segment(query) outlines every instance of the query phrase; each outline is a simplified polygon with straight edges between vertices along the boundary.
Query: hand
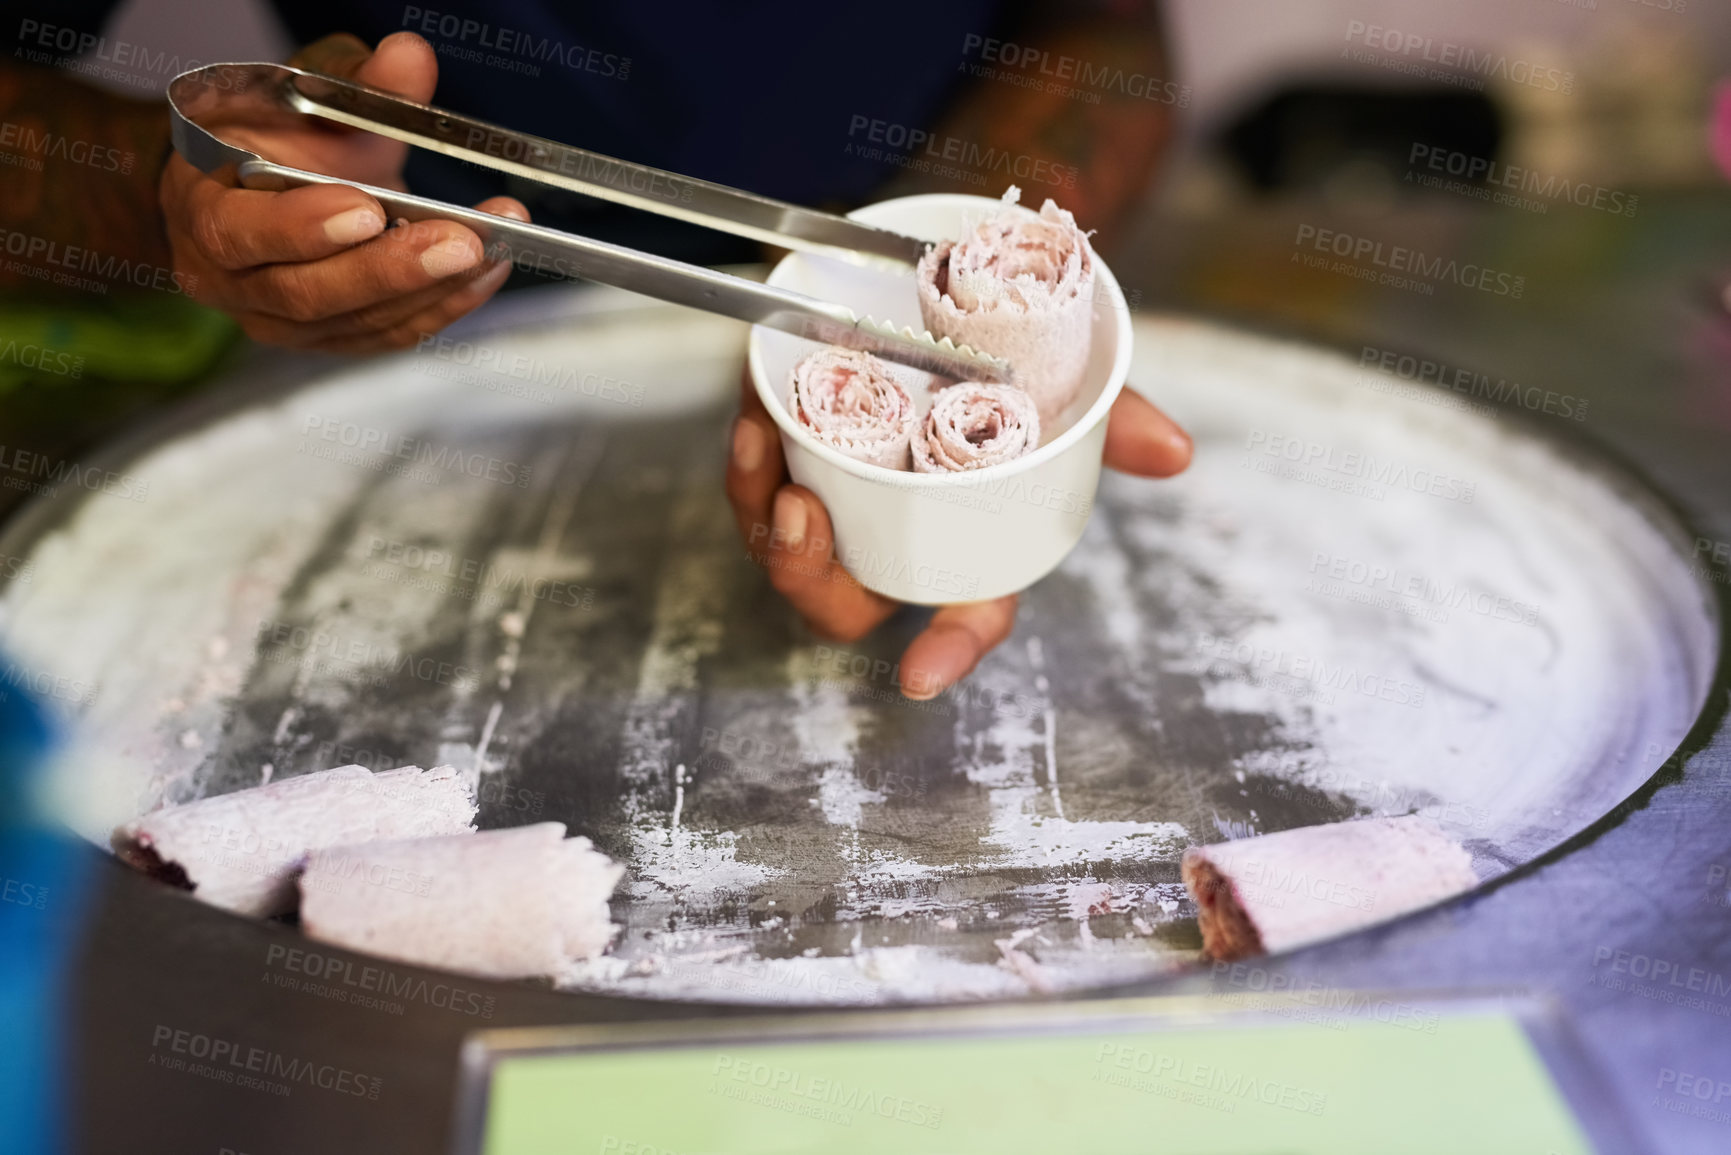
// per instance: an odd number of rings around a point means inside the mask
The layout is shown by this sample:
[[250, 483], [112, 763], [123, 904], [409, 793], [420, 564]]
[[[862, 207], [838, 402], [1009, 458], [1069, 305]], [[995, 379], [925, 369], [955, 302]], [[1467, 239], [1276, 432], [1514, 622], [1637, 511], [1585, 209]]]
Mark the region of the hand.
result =
[[[851, 642], [865, 635], [900, 608], [900, 604], [862, 587], [834, 557], [831, 521], [815, 493], [788, 482], [778, 431], [748, 378], [742, 389], [741, 412], [733, 427], [726, 488], [741, 533], [754, 559], [766, 568], [771, 584], [790, 601], [812, 631], [829, 640]], [[916, 700], [930, 699], [971, 671], [982, 657], [1011, 634], [1018, 598], [1013, 595], [992, 600], [940, 607], [903, 655], [900, 663], [902, 694]], [[1192, 457], [1192, 441], [1180, 427], [1144, 398], [1126, 386], [1109, 414], [1104, 464], [1137, 476], [1168, 477], [1183, 471]]]
[[[510, 263], [486, 264], [481, 241], [470, 229], [451, 221], [427, 221], [387, 230], [386, 213], [374, 198], [350, 187], [311, 186], [275, 192], [239, 188], [233, 169], [204, 175], [177, 156], [171, 156], [158, 187], [175, 269], [190, 285], [194, 299], [233, 314], [250, 337], [268, 344], [352, 353], [404, 348], [486, 302], [509, 275]], [[308, 118], [287, 127], [223, 127], [222, 136], [275, 162], [398, 190], [408, 145]], [[330, 35], [303, 50], [290, 63], [328, 74], [350, 78], [423, 102], [430, 101], [437, 81], [437, 56], [425, 40], [402, 31], [383, 39], [375, 52], [349, 34]], [[497, 197], [476, 206], [485, 212], [527, 221], [529, 212], [513, 198]]]

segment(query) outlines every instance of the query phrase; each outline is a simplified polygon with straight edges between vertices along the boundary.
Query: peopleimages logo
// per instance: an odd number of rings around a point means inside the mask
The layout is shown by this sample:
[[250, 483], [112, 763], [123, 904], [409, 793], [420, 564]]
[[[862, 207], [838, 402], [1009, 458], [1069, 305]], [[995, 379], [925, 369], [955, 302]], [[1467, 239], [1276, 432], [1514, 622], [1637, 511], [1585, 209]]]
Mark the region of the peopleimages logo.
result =
[[1694, 547], [1694, 557], [1698, 562], [1703, 556], [1708, 557], [1715, 566], [1731, 566], [1731, 542], [1719, 541], [1703, 537], [1697, 537]]
[[[963, 58], [977, 57], [983, 64], [963, 64], [969, 75], [994, 79], [1073, 98], [1086, 98], [1087, 103], [1100, 103], [1099, 93], [1108, 91], [1152, 102], [1187, 107], [1191, 99], [1191, 87], [1156, 77], [1037, 48], [970, 33], [963, 37]], [[1082, 88], [1071, 88], [1069, 81]]]
[[[746, 771], [794, 772], [803, 768], [805, 755], [796, 742], [779, 743], [741, 730], [704, 727], [701, 736], [701, 752], [696, 761], [696, 769], [742, 768]], [[902, 770], [882, 761], [856, 759], [850, 768], [853, 780], [861, 789], [889, 796], [920, 797], [925, 793], [925, 782], [916, 774], [919, 762], [902, 755], [897, 764], [907, 768]]]
[[[1110, 1068], [1203, 1089], [1221, 1097], [1232, 1108], [1236, 1101], [1254, 1100], [1261, 1104], [1313, 1115], [1322, 1115], [1326, 1112], [1328, 1096], [1325, 1092], [1254, 1075], [1213, 1064], [1197, 1063], [1189, 1059], [1113, 1042], [1099, 1044], [1096, 1056], [1096, 1070], [1090, 1077], [1093, 1081], [1119, 1082], [1106, 1076]], [[1135, 1089], [1145, 1089], [1132, 1083], [1121, 1082]]]
[[287, 1095], [295, 1082], [352, 1097], [377, 1100], [383, 1080], [329, 1064], [314, 1063], [263, 1048], [164, 1025], [154, 1026], [150, 1064], [172, 1070], [182, 1070], [219, 1081]]
[[34, 371], [78, 379], [82, 377], [85, 361], [83, 355], [75, 355], [45, 346], [27, 342], [21, 344], [15, 340], [7, 340], [0, 348], [0, 364], [11, 363]]
[[[1295, 247], [1358, 262], [1368, 262], [1387, 277], [1407, 274], [1428, 282], [1443, 281], [1496, 295], [1520, 299], [1524, 290], [1524, 277], [1473, 263], [1463, 263], [1451, 258], [1433, 257], [1419, 250], [1308, 224], [1300, 224], [1294, 241]], [[1364, 279], [1377, 279], [1372, 270], [1361, 270], [1370, 275]], [[1295, 261], [1306, 254], [1294, 253]]]
[[1349, 47], [1342, 49], [1341, 57], [1357, 62], [1380, 64], [1393, 70], [1474, 89], [1482, 89], [1486, 80], [1495, 79], [1565, 94], [1573, 93], [1573, 73], [1537, 65], [1528, 61], [1450, 41], [1353, 20], [1348, 23], [1345, 39], [1349, 44], [1360, 43], [1366, 48], [1402, 58], [1390, 63]]
[[127, 174], [132, 173], [136, 158], [134, 153], [65, 136], [43, 127], [8, 121], [0, 124], [0, 148], [20, 148], [36, 163], [33, 168], [40, 170], [42, 160], [59, 160], [99, 170]]
[[[1636, 216], [1638, 196], [1596, 185], [1554, 176], [1543, 176], [1535, 170], [1420, 142], [1413, 142], [1409, 155], [1407, 181], [1415, 180], [1413, 169], [1421, 165], [1433, 175], [1418, 173], [1417, 182], [1426, 186], [1458, 191], [1518, 207], [1543, 212], [1549, 207], [1506, 193], [1477, 187], [1479, 183], [1548, 200], [1562, 200], [1577, 206], [1629, 217]], [[1444, 176], [1457, 178], [1469, 184], [1460, 188], [1451, 187], [1456, 183], [1442, 180]]]
[[[0, 252], [19, 259], [7, 264], [8, 271], [69, 287], [106, 294], [108, 283], [123, 282], [137, 288], [151, 289], [190, 296], [196, 292], [196, 276], [145, 263], [103, 254], [91, 249], [23, 232], [0, 229]], [[87, 274], [92, 280], [76, 274]]]
[[[1284, 972], [1240, 962], [1215, 962], [1211, 968], [1217, 989], [1224, 977], [1226, 986], [1239, 989], [1235, 992], [1221, 992], [1220, 998], [1275, 1015], [1294, 1009], [1294, 1003], [1323, 1012], [1326, 1016], [1299, 1016], [1334, 1029], [1345, 1029], [1347, 1017], [1362, 1018], [1422, 1033], [1436, 1034], [1442, 1014], [1413, 1003], [1369, 996], [1362, 992], [1331, 987], [1313, 979], [1300, 980]], [[1277, 1000], [1258, 996], [1278, 996]]]
[[[53, 67], [133, 85], [161, 88], [158, 79], [209, 66], [208, 63], [163, 50], [153, 51], [147, 46], [32, 19], [20, 20], [14, 55], [29, 63]], [[205, 82], [218, 89], [242, 91], [246, 83], [244, 75], [230, 70], [207, 77]]]
[[480, 676], [475, 668], [396, 648], [394, 644], [367, 638], [344, 638], [329, 631], [286, 621], [259, 619], [256, 636], [261, 661], [299, 663], [314, 671], [343, 672], [373, 672], [373, 685], [385, 685], [385, 673], [472, 690]]
[[37, 884], [5, 877], [0, 888], [0, 901], [39, 910], [46, 909], [48, 889]]
[[596, 154], [574, 150], [558, 144], [523, 138], [514, 134], [481, 126], [472, 126], [467, 130], [464, 147], [509, 162], [525, 165], [540, 172], [552, 172], [584, 182], [673, 203], [692, 201], [697, 187], [692, 181], [674, 174], [644, 169], [635, 164]]
[[417, 874], [389, 864], [372, 861], [357, 855], [325, 853], [316, 858], [301, 875], [301, 884], [304, 888], [340, 893], [346, 882], [355, 882], [381, 889], [422, 897], [430, 896], [436, 878], [429, 874]]
[[1505, 378], [1492, 378], [1487, 374], [1448, 365], [1444, 362], [1371, 346], [1362, 346], [1360, 367], [1374, 367], [1401, 380], [1437, 386], [1470, 399], [1480, 399], [1500, 405], [1512, 406], [1578, 421], [1585, 421], [1589, 403], [1588, 399], [1509, 381]]
[[[1367, 487], [1365, 495], [1380, 501], [1388, 489], [1409, 491], [1472, 505], [1476, 495], [1477, 483], [1432, 469], [1415, 468], [1393, 459], [1288, 435], [1253, 428], [1247, 432], [1246, 461], [1255, 468], [1259, 457], [1319, 475], [1332, 475]], [[1279, 472], [1262, 468], [1261, 472]]]
[[1731, 1097], [1731, 1082], [1708, 1075], [1695, 1074], [1664, 1066], [1659, 1072], [1656, 1089], [1669, 1092], [1676, 1098], [1655, 1100], [1654, 1104], [1671, 1113], [1687, 1114], [1693, 1117], [1720, 1123], [1731, 1122], [1731, 1113], [1716, 1106]]
[[28, 449], [0, 444], [0, 476], [0, 485], [46, 494], [67, 483], [94, 493], [98, 492], [141, 503], [149, 497], [149, 482], [94, 466], [82, 466], [74, 462], [58, 460]]
[[[381, 563], [368, 568], [369, 575], [387, 580], [405, 579], [399, 583], [472, 598], [481, 590], [497, 591], [504, 597], [521, 597], [525, 592], [534, 600], [562, 606], [587, 609], [593, 607], [595, 590], [531, 571], [506, 569], [489, 560], [463, 557], [448, 551], [387, 539], [376, 534], [369, 537], [364, 560]], [[413, 580], [416, 575], [430, 580], [424, 583]]]
[[[557, 394], [575, 394], [642, 408], [645, 395], [644, 387], [592, 371], [582, 370], [561, 361], [550, 362], [493, 345], [453, 339], [441, 334], [425, 334], [417, 341], [416, 352], [423, 355], [423, 371], [432, 376], [461, 381], [492, 392], [501, 392], [553, 405], [560, 399]], [[528, 389], [502, 388], [494, 378], [507, 378], [534, 387]], [[477, 373], [461, 372], [473, 366]]]
[[730, 1093], [744, 1088], [728, 1088], [730, 1082], [756, 1089], [762, 1097], [749, 1100], [794, 1113], [848, 1125], [854, 1115], [874, 1116], [932, 1130], [941, 1128], [943, 1107], [908, 1097], [770, 1064], [745, 1057], [723, 1054], [714, 1059], [712, 1091], [740, 1099], [746, 1096]]
[[1248, 860], [1236, 872], [1231, 886], [1257, 898], [1261, 902], [1279, 908], [1285, 908], [1289, 896], [1302, 896], [1313, 900], [1365, 911], [1374, 910], [1376, 896], [1374, 892], [1349, 883], [1313, 875], [1283, 864]]
[[995, 173], [1006, 180], [1068, 188], [1076, 188], [1081, 174], [1075, 166], [1056, 164], [1049, 160], [1011, 153], [951, 135], [940, 135], [921, 128], [855, 114], [851, 115], [844, 155], [856, 155], [869, 160], [878, 160], [921, 171], [947, 162], [967, 171], [943, 173], [939, 175], [962, 175], [975, 184], [983, 183], [985, 173]]
[[1338, 597], [1348, 585], [1444, 610], [1459, 609], [1495, 620], [1533, 626], [1539, 619], [1539, 606], [1483, 589], [1473, 580], [1444, 582], [1385, 563], [1377, 563], [1315, 550], [1309, 568], [1310, 577], [1305, 589]]
[[[1330, 665], [1327, 660], [1243, 641], [1204, 634], [1196, 637], [1195, 650], [1213, 661], [1233, 663], [1258, 678], [1287, 679], [1323, 690], [1342, 690], [1399, 705], [1420, 708], [1425, 702], [1425, 687], [1412, 682], [1358, 669], [1345, 663]], [[1224, 676], [1228, 671], [1209, 669], [1210, 676]]]
[[[521, 488], [528, 488], [531, 479], [532, 466], [495, 458], [479, 452], [467, 452], [457, 447], [310, 413], [302, 421], [302, 442], [298, 452], [317, 457], [344, 460], [334, 452], [338, 449], [351, 449], [363, 457], [346, 463], [378, 466], [372, 459], [392, 459], [412, 465], [424, 465]], [[322, 441], [329, 444], [328, 450], [315, 444]]]
[[1699, 967], [1686, 967], [1671, 960], [1599, 945], [1595, 950], [1592, 964], [1595, 970], [1605, 963], [1610, 963], [1609, 971], [1655, 982], [1663, 982], [1670, 986], [1719, 997], [1731, 995], [1731, 976], [1709, 971]]
[[[405, 6], [401, 27], [417, 32], [431, 40], [444, 40], [435, 50], [441, 55], [538, 75], [537, 63], [557, 63], [567, 68], [621, 81], [628, 79], [632, 61], [630, 57], [617, 55], [506, 27], [415, 6]], [[475, 48], [461, 47], [472, 41]]]
[[967, 574], [922, 562], [918, 563], [892, 555], [881, 555], [874, 551], [857, 545], [843, 548], [841, 560], [846, 569], [856, 575], [864, 573], [880, 580], [888, 579], [910, 583], [927, 590], [971, 601], [977, 594], [980, 578], [976, 575]]
[[432, 979], [305, 949], [273, 943], [267, 948], [266, 965], [323, 985], [300, 988], [323, 997], [333, 997], [333, 992], [341, 992], [334, 1000], [367, 1005], [361, 996], [396, 999], [484, 1019], [492, 1019], [496, 1004], [495, 996], [472, 990], [436, 978]]

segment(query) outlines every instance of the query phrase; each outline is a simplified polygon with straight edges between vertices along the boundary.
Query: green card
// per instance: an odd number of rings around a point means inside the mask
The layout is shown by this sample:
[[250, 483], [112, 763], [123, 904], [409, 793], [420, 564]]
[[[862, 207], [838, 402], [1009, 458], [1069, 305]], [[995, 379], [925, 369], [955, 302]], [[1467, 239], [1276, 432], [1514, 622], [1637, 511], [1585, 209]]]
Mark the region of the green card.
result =
[[1505, 1004], [1403, 1003], [1399, 1014], [1295, 1015], [1267, 1003], [1251, 1013], [1221, 1013], [1218, 1002], [1138, 1000], [1034, 1007], [1008, 1007], [494, 1033], [471, 1042], [463, 1139], [477, 1155], [703, 1155], [813, 1152], [936, 1155], [1130, 1151], [1287, 1155], [1461, 1154], [1583, 1155], [1596, 1150], [1542, 1053], [1533, 1015]]

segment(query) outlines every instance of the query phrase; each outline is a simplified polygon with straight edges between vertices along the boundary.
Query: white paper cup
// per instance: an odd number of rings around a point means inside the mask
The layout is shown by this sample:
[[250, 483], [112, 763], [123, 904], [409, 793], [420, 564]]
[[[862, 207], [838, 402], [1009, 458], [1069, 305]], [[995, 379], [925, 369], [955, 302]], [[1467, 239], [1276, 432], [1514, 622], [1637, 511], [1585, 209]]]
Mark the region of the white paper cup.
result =
[[[965, 473], [929, 474], [892, 470], [856, 461], [815, 440], [795, 423], [786, 408], [791, 369], [816, 344], [789, 334], [754, 326], [749, 342], [749, 369], [757, 392], [778, 426], [791, 477], [823, 500], [834, 526], [836, 557], [865, 587], [902, 602], [937, 605], [983, 600], [1021, 591], [1054, 569], [1077, 543], [1086, 525], [1098, 485], [1108, 412], [1125, 382], [1132, 353], [1131, 316], [1117, 281], [1097, 258], [1091, 353], [1082, 388], [1037, 450], [1012, 462]], [[768, 283], [847, 305], [862, 314], [923, 330], [912, 269], [902, 274], [796, 252], [783, 259], [770, 274]], [[857, 210], [852, 218], [928, 240], [959, 239], [972, 225], [1005, 207], [997, 199], [955, 194], [931, 194], [889, 200]], [[925, 374], [891, 365], [924, 416], [931, 406]]]

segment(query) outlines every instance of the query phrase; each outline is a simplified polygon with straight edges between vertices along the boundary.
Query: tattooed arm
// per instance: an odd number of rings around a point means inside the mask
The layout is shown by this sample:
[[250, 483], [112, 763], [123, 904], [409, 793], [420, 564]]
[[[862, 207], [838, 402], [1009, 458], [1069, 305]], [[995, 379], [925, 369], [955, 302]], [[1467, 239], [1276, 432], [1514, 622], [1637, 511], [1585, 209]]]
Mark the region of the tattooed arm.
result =
[[1003, 32], [968, 37], [961, 46], [961, 72], [971, 79], [943, 120], [935, 128], [922, 157], [936, 172], [907, 170], [893, 182], [888, 196], [944, 190], [996, 196], [1011, 182], [1023, 188], [1023, 203], [1036, 206], [1049, 195], [1107, 242], [1146, 189], [1172, 127], [1176, 108], [1188, 103], [1186, 91], [1169, 77], [1155, 0], [1129, 0], [1092, 5], [1047, 2], [1033, 4]]
[[[0, 247], [0, 288], [40, 287], [44, 281], [27, 273], [126, 262], [135, 267], [169, 268], [170, 252], [156, 187], [170, 146], [165, 104], [130, 99], [94, 89], [55, 70], [0, 63], [0, 225], [7, 233]], [[67, 266], [69, 249], [100, 255], [97, 261], [79, 260], [76, 252]]]
[[[434, 220], [392, 229], [376, 200], [355, 188], [322, 184], [276, 192], [239, 188], [232, 168], [205, 175], [169, 151], [166, 105], [135, 102], [93, 91], [59, 73], [0, 67], [0, 105], [51, 151], [23, 182], [1, 181], [0, 285], [30, 287], [96, 281], [181, 292], [234, 316], [249, 336], [269, 344], [356, 353], [406, 347], [487, 301], [505, 279], [510, 265], [486, 261], [478, 236], [457, 222]], [[282, 127], [224, 127], [225, 139], [282, 163], [399, 189], [407, 145], [345, 129], [298, 123]], [[353, 36], [331, 35], [301, 50], [293, 62], [427, 101], [438, 77], [436, 56], [425, 40], [406, 32], [384, 38], [375, 51]], [[78, 172], [58, 156], [61, 143], [99, 150], [104, 158], [119, 157], [115, 172]], [[512, 198], [496, 197], [477, 207], [526, 221], [528, 212]]]

